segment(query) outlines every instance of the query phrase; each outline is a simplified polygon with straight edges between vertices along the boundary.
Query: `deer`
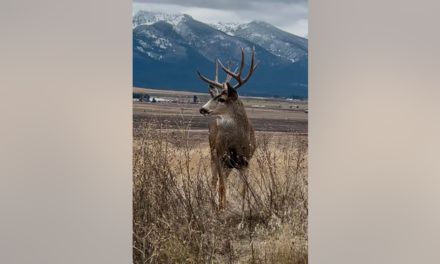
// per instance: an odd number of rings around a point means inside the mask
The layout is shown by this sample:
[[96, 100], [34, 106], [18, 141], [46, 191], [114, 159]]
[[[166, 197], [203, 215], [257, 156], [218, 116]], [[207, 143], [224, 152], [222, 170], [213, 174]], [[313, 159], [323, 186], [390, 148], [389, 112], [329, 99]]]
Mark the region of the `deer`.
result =
[[[197, 69], [198, 76], [205, 82], [209, 84], [209, 91], [211, 98], [199, 111], [203, 116], [213, 115], [218, 117], [210, 123], [209, 128], [208, 136], [211, 158], [211, 170], [212, 174], [211, 189], [212, 196], [213, 198], [217, 188], [217, 180], [219, 183], [219, 198], [218, 209], [223, 212], [226, 208], [226, 201], [227, 179], [233, 169], [238, 170], [242, 181], [241, 191], [242, 205], [241, 203], [242, 219], [241, 226], [244, 221], [245, 197], [247, 189], [247, 180], [250, 161], [254, 154], [256, 147], [256, 140], [253, 125], [247, 116], [244, 106], [236, 90], [248, 81], [254, 72], [258, 65], [259, 61], [254, 65], [255, 57], [255, 46], [253, 49], [250, 70], [247, 76], [242, 79], [241, 76], [244, 66], [244, 52], [241, 46], [241, 64], [238, 73], [231, 71], [231, 58], [227, 70], [219, 60], [215, 60], [215, 81], [205, 78]], [[218, 63], [227, 74], [225, 82], [221, 83], [218, 80]], [[229, 83], [233, 77], [238, 83], [233, 86]]]

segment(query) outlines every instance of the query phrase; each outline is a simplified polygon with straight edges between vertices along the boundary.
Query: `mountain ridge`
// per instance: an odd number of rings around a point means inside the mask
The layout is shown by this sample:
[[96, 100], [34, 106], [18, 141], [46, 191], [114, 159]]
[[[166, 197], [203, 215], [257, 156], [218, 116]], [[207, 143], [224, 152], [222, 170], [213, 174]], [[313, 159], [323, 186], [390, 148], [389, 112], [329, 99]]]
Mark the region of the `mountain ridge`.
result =
[[[308, 40], [281, 30], [270, 24], [260, 21], [254, 21], [245, 24], [233, 23], [217, 23], [225, 26], [220, 29], [194, 19], [188, 14], [168, 14], [160, 12], [140, 11], [133, 16], [133, 85], [138, 87], [164, 89], [185, 90], [197, 92], [206, 92], [208, 86], [198, 78], [196, 71], [198, 67], [202, 74], [208, 78], [213, 78], [215, 59], [219, 59], [226, 66], [228, 59], [232, 59], [232, 69], [238, 67], [241, 61], [241, 52], [239, 47], [242, 46], [245, 52], [245, 68], [242, 75], [245, 76], [251, 59], [252, 47], [256, 50], [256, 59], [260, 64], [256, 72], [246, 85], [246, 94], [264, 96], [283, 95], [287, 96], [296, 95], [308, 96]], [[219, 70], [220, 79], [225, 77], [223, 71]], [[232, 34], [228, 34], [228, 29]]]

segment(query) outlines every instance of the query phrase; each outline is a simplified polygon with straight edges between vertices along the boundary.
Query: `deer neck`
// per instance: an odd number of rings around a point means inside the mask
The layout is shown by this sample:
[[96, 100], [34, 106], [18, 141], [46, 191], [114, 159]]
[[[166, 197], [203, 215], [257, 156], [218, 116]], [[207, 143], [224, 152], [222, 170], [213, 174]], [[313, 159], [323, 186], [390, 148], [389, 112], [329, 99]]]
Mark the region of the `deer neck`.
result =
[[243, 105], [242, 105], [241, 101], [237, 100], [237, 101], [234, 105], [234, 107], [231, 107], [228, 112], [222, 115], [221, 114], [217, 120], [217, 123], [218, 127], [223, 128], [234, 128], [246, 129], [248, 126], [248, 120], [246, 112]]
[[231, 116], [228, 114], [223, 114], [225, 115], [220, 115], [217, 119], [217, 123], [218, 127], [222, 128], [233, 127], [237, 125], [237, 120], [236, 120]]

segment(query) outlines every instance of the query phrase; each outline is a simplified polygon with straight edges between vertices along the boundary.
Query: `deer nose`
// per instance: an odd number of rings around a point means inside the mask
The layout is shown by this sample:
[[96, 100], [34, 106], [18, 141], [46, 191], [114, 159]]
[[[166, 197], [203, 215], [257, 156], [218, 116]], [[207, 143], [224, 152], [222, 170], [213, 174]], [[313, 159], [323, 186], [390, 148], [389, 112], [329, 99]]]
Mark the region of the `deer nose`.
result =
[[200, 113], [204, 115], [204, 114], [208, 114], [208, 111], [206, 109], [202, 108], [199, 110]]

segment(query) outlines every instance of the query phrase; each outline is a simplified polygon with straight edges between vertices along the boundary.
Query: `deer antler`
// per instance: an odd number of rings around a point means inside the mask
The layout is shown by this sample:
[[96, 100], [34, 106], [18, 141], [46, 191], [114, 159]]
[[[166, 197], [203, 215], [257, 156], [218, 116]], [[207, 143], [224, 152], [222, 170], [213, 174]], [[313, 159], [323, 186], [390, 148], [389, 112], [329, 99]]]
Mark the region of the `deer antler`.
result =
[[[201, 74], [197, 68], [197, 72], [200, 78], [204, 81], [214, 86], [215, 87], [222, 89], [224, 89], [224, 88], [223, 84], [218, 82], [218, 60], [215, 60], [215, 66], [216, 70], [215, 81], [210, 80], [203, 76]], [[229, 82], [231, 79], [232, 77], [228, 72], [225, 83]], [[230, 72], [231, 66], [231, 59], [229, 59], [228, 71]], [[222, 64], [221, 66], [223, 68], [224, 68]], [[234, 74], [236, 71], [235, 69]]]
[[229, 64], [229, 69], [227, 69], [223, 66], [219, 60], [217, 60], [220, 65], [224, 71], [228, 74], [229, 79], [230, 81], [230, 76], [234, 77], [238, 82], [239, 83], [232, 87], [235, 89], [237, 89], [249, 80], [259, 63], [259, 60], [254, 67], [255, 53], [255, 47], [253, 47], [253, 51], [252, 56], [250, 70], [247, 76], [243, 79], [241, 79], [241, 75], [243, 70], [244, 64], [244, 51], [242, 47], [240, 46], [241, 51], [242, 55], [242, 58], [239, 72], [236, 75], [234, 70], [234, 72], [230, 72], [230, 61]]

